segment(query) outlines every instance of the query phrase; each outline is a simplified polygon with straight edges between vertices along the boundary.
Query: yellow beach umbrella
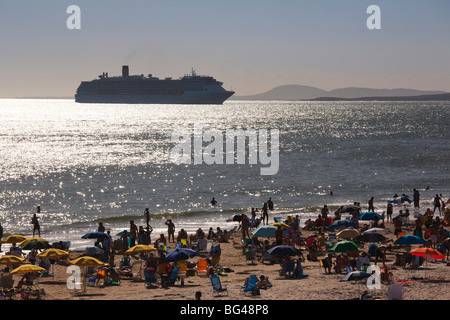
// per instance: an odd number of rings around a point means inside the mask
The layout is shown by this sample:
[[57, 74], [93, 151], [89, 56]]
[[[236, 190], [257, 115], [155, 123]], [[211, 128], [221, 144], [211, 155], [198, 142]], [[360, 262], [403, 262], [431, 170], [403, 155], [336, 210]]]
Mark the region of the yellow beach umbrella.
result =
[[[35, 257], [39, 258], [58, 259], [59, 259], [63, 260], [68, 258], [69, 256], [69, 252], [59, 249], [54, 248], [50, 248], [40, 253]], [[52, 270], [53, 278], [55, 274], [54, 271], [54, 264], [52, 264]]]
[[[147, 245], [143, 245], [142, 244], [134, 246], [126, 251], [125, 250], [125, 254], [144, 253], [146, 252], [157, 251], [157, 249], [153, 247]], [[142, 260], [140, 260], [140, 266], [139, 273], [141, 276], [142, 268]]]
[[1, 243], [19, 243], [25, 240], [26, 238], [26, 237], [21, 235], [16, 234], [8, 236], [1, 241], [0, 242]]
[[290, 226], [286, 224], [279, 222], [275, 222], [277, 223], [272, 223], [271, 226], [275, 226], [277, 227], [279, 226], [283, 228], [290, 228]]
[[99, 266], [104, 265], [104, 263], [97, 259], [89, 256], [82, 256], [80, 257], [69, 261], [69, 264], [73, 265], [89, 267], [95, 266]]
[[14, 255], [5, 255], [1, 257], [0, 258], [0, 264], [4, 264], [11, 265], [16, 263], [20, 263], [26, 260], [22, 258]]
[[[91, 267], [99, 266], [104, 265], [104, 263], [97, 259], [89, 256], [82, 256], [80, 257], [69, 261], [69, 264], [78, 266]], [[86, 281], [84, 281], [83, 287], [83, 291], [86, 292]]]
[[37, 255], [38, 258], [60, 259], [68, 258], [69, 254], [69, 252], [59, 249], [53, 248], [49, 248], [42, 252]]
[[20, 274], [38, 272], [45, 272], [46, 270], [46, 269], [35, 265], [29, 264], [24, 264], [11, 271], [10, 274]]
[[143, 253], [153, 251], [157, 251], [157, 249], [151, 246], [141, 244], [139, 245], [134, 246], [126, 251], [125, 250], [125, 254]]

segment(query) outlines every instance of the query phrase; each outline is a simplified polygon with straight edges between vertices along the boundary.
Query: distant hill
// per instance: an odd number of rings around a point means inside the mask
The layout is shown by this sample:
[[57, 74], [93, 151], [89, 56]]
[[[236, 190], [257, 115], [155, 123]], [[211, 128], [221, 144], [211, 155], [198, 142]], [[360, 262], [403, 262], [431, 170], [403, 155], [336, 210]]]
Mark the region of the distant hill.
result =
[[297, 85], [283, 85], [272, 89], [266, 92], [254, 95], [246, 96], [234, 96], [229, 99], [232, 100], [264, 100], [268, 101], [273, 100], [308, 100], [317, 99], [326, 100], [326, 98], [337, 99], [351, 99], [381, 97], [385, 98], [392, 97], [428, 96], [442, 94], [447, 94], [447, 92], [439, 91], [423, 91], [412, 89], [406, 89], [402, 88], [396, 89], [378, 89], [353, 87], [336, 89], [329, 91], [309, 86]]
[[350, 98], [327, 97], [322, 97], [309, 100], [314, 101], [450, 101], [450, 93], [445, 93], [443, 94], [420, 95], [410, 96], [385, 96], [375, 97], [377, 96], [369, 97]]

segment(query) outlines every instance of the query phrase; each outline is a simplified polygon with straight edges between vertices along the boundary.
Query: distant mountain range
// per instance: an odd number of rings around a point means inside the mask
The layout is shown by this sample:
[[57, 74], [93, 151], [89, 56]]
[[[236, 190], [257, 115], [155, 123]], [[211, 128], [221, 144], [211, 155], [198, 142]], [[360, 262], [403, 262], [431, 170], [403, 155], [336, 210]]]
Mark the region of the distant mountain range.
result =
[[412, 89], [377, 89], [352, 87], [336, 89], [329, 91], [310, 86], [296, 85], [283, 85], [272, 89], [266, 92], [254, 95], [246, 96], [233, 96], [228, 100], [263, 100], [267, 101], [276, 100], [289, 100], [287, 101], [304, 100], [334, 101], [345, 100], [374, 100], [383, 101], [426, 100], [450, 100], [450, 93], [442, 91], [423, 91]]

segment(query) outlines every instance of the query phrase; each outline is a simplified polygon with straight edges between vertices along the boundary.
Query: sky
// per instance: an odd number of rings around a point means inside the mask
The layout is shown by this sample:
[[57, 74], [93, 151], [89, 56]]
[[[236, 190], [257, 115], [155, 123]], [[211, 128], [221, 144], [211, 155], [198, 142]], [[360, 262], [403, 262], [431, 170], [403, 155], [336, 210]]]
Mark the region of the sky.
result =
[[[249, 95], [264, 92], [280, 85], [291, 84], [309, 85], [327, 90], [346, 87], [399, 88], [450, 91], [450, 1], [446, 0], [319, 0], [315, 1], [305, 0], [132, 0], [124, 1], [102, 0], [69, 1], [63, 0], [0, 0], [0, 97], [45, 96], [73, 96], [80, 82], [94, 79], [104, 72], [108, 72], [109, 76], [120, 75], [122, 65], [129, 65], [131, 74], [152, 74], [159, 77], [180, 77], [194, 69], [200, 74], [213, 76], [224, 83], [224, 88], [236, 90], [236, 95]], [[68, 30], [66, 21], [72, 16], [66, 12], [70, 4], [80, 7], [80, 29]], [[372, 4], [380, 7], [380, 29], [371, 30], [366, 26], [370, 15], [366, 10]]]

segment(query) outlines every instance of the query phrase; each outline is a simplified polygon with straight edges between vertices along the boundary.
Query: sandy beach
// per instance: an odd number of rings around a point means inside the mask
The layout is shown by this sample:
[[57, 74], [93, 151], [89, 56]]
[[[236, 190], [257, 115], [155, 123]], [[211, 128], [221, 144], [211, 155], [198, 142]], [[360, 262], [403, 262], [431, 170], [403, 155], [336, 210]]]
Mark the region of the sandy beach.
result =
[[[448, 259], [429, 261], [418, 267], [410, 266], [399, 266], [395, 264], [397, 253], [406, 253], [405, 247], [394, 246], [391, 250], [386, 252], [386, 265], [391, 271], [390, 283], [382, 279], [379, 289], [368, 290], [366, 280], [341, 282], [347, 271], [326, 273], [318, 261], [308, 261], [306, 248], [300, 248], [305, 258], [302, 264], [304, 273], [309, 277], [301, 279], [286, 278], [278, 273], [281, 268], [279, 263], [271, 264], [257, 260], [247, 261], [243, 249], [243, 244], [240, 232], [233, 232], [228, 242], [214, 243], [220, 244], [221, 252], [220, 261], [214, 270], [222, 266], [227, 274], [220, 276], [222, 286], [227, 288], [227, 295], [214, 296], [209, 276], [198, 275], [186, 276], [183, 286], [180, 281], [164, 289], [159, 282], [147, 288], [143, 277], [139, 276], [140, 264], [137, 256], [132, 256], [133, 269], [133, 277], [121, 277], [120, 285], [104, 285], [102, 279], [94, 286], [87, 286], [85, 292], [80, 295], [80, 290], [70, 290], [67, 285], [68, 273], [68, 264], [55, 263], [52, 267], [53, 274], [40, 278], [38, 286], [45, 294], [41, 299], [48, 300], [194, 300], [196, 291], [202, 292], [202, 300], [286, 300], [348, 300], [360, 298], [362, 293], [367, 290], [373, 299], [388, 300], [387, 292], [390, 284], [402, 284], [404, 289], [403, 300], [448, 300], [450, 296], [450, 279]], [[246, 294], [242, 292], [242, 287], [249, 275], [264, 276], [269, 279], [272, 286], [266, 289], [261, 289], [259, 295]], [[393, 224], [387, 222], [385, 234], [387, 238], [395, 240]], [[314, 230], [308, 231], [302, 230], [301, 237], [318, 236], [318, 231]], [[188, 260], [196, 263], [199, 259], [209, 256], [206, 252], [194, 257]], [[402, 228], [404, 234], [412, 234], [413, 224]], [[13, 275], [14, 285], [20, 280], [21, 275]], [[114, 258], [118, 267], [122, 255], [118, 254]], [[176, 243], [168, 243], [170, 251], [176, 248]], [[78, 257], [81, 253], [71, 252], [71, 259]], [[358, 252], [368, 251], [368, 242]], [[16, 295], [13, 299], [21, 299], [20, 295]], [[413, 250], [421, 245], [412, 245]], [[326, 258], [323, 254], [317, 260]], [[378, 261], [377, 266], [382, 267], [382, 263]], [[390, 240], [386, 245], [393, 244]], [[373, 257], [370, 264], [374, 264]], [[332, 259], [335, 261], [336, 253]]]

